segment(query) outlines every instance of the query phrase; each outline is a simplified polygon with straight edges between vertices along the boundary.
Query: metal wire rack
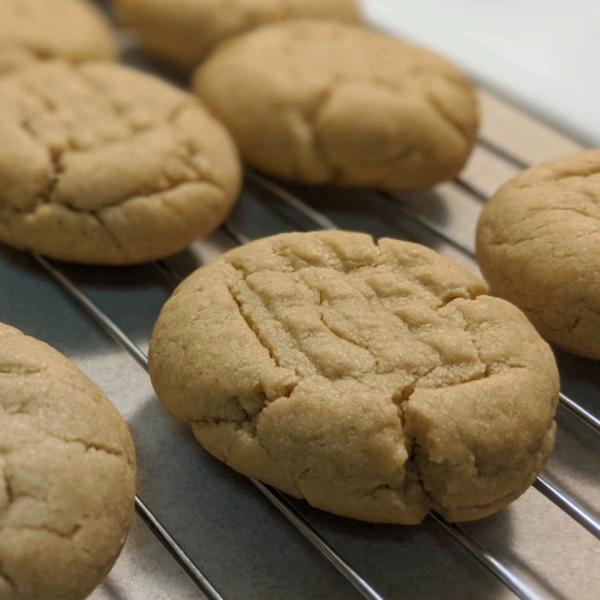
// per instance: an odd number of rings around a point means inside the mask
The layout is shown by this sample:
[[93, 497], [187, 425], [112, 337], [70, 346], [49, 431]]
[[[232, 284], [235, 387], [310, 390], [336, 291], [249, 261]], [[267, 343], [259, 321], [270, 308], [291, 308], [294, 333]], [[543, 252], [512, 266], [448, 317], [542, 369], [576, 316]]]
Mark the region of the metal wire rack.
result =
[[[481, 90], [484, 120], [480, 141], [460, 178], [427, 192], [400, 194], [283, 185], [248, 170], [239, 205], [222, 229], [176, 257], [135, 268], [88, 268], [54, 263], [38, 255], [29, 256], [0, 247], [0, 319], [54, 345], [70, 357], [105, 390], [127, 419], [138, 449], [140, 472], [136, 510], [139, 517], [122, 557], [103, 585], [91, 596], [95, 600], [130, 600], [142, 598], [279, 599], [422, 599], [461, 598], [486, 599], [600, 598], [600, 418], [600, 364], [557, 352], [563, 382], [557, 446], [553, 457], [532, 488], [510, 508], [483, 521], [461, 525], [450, 524], [434, 513], [419, 527], [379, 526], [354, 522], [316, 511], [253, 480], [245, 480], [203, 454], [184, 425], [173, 421], [160, 407], [149, 385], [145, 352], [155, 318], [176, 283], [194, 269], [230, 247], [279, 231], [338, 227], [413, 240], [430, 246], [474, 271], [474, 226], [483, 202], [498, 186], [527, 165], [580, 148], [576, 143]], [[153, 532], [176, 561], [171, 561], [147, 531]]]

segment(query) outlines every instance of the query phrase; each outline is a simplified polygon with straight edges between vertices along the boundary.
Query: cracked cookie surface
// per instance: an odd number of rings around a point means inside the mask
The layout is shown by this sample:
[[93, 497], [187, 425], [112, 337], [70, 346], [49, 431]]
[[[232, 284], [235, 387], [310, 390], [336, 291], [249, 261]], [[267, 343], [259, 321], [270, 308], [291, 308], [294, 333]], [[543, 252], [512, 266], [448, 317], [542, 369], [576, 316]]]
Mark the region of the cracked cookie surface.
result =
[[495, 293], [520, 307], [545, 339], [575, 354], [600, 360], [600, 150], [589, 150], [541, 164], [522, 173], [503, 186], [486, 204], [479, 220], [477, 232], [477, 259], [483, 273]]
[[109, 571], [123, 547], [133, 514], [136, 464], [133, 443], [123, 419], [98, 388], [67, 359], [49, 346], [0, 323], [0, 600], [77, 600], [86, 597]]
[[330, 512], [369, 521], [418, 524], [432, 507], [451, 520], [468, 520], [485, 516], [509, 504], [531, 484], [553, 449], [558, 377], [552, 352], [519, 310], [502, 300], [487, 296], [485, 283], [437, 253], [415, 244], [382, 238], [376, 245], [368, 235], [344, 232], [281, 234], [232, 251], [194, 273], [178, 287], [161, 312], [150, 343], [149, 362], [152, 381], [159, 399], [173, 415], [189, 421], [197, 439], [210, 453], [237, 470]]
[[373, 30], [345, 24], [295, 21], [265, 27], [224, 44], [199, 68], [194, 78], [194, 90], [215, 115], [228, 126], [244, 159], [253, 167], [281, 178], [299, 183], [371, 187], [392, 190], [425, 188], [455, 176], [463, 166], [475, 141], [478, 118], [477, 104], [472, 86], [460, 72], [441, 57]]
[[356, 0], [143, 0], [115, 0], [114, 4], [117, 15], [123, 22], [132, 27], [139, 33], [142, 47], [155, 56], [185, 67], [195, 67], [211, 53], [217, 45], [225, 40], [270, 23], [293, 19], [317, 19], [356, 23], [362, 20]]
[[240, 166], [235, 147], [224, 127], [214, 119], [194, 97], [157, 78], [123, 66], [106, 63], [88, 63], [75, 67], [62, 62], [51, 62], [26, 68], [0, 79], [0, 240], [17, 248], [33, 250], [60, 260], [101, 264], [129, 264], [145, 262], [173, 254], [187, 247], [193, 240], [212, 231], [226, 218], [236, 199], [241, 179]]
[[38, 60], [55, 59], [63, 59], [77, 63], [92, 60], [115, 61], [118, 55], [117, 41], [107, 20], [94, 4], [85, 0], [0, 0], [0, 75], [4, 74]]

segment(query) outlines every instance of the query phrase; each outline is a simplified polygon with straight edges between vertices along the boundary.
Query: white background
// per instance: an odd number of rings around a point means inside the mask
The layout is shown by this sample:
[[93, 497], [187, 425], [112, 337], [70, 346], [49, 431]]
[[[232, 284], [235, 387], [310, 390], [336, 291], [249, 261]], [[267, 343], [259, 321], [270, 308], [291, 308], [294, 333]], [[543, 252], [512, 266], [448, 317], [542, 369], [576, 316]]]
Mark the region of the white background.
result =
[[364, 0], [365, 13], [371, 22], [382, 28], [436, 50], [454, 60], [477, 82], [485, 85], [499, 95], [535, 113], [588, 146], [600, 146], [600, 0]]

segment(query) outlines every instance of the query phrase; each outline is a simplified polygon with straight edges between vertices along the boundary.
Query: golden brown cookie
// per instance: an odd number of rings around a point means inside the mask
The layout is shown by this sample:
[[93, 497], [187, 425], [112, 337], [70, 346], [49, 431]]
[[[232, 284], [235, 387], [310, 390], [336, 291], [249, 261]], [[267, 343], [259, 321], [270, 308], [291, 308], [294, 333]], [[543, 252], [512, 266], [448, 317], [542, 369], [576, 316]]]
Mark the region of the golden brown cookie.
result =
[[0, 323], [0, 600], [75, 600], [85, 598], [109, 571], [119, 554], [126, 538], [134, 509], [136, 463], [133, 443], [123, 419], [103, 394], [73, 363], [44, 343], [24, 335], [15, 329]]
[[60, 260], [101, 264], [131, 264], [153, 260], [185, 249], [193, 240], [212, 231], [226, 218], [236, 199], [241, 179], [240, 166], [235, 147], [224, 127], [210, 116], [195, 97], [157, 78], [123, 66], [106, 63], [88, 63], [75, 67], [62, 62], [42, 63], [2, 78], [0, 87], [0, 240], [17, 248], [33, 250]]
[[600, 150], [589, 150], [541, 164], [522, 173], [503, 186], [485, 206], [479, 221], [477, 233], [477, 259], [483, 273], [495, 293], [519, 306], [545, 339], [575, 354], [600, 360]]
[[134, 28], [139, 33], [142, 47], [152, 55], [185, 67], [194, 67], [209, 55], [220, 42], [269, 23], [300, 18], [333, 20], [356, 23], [362, 19], [356, 0], [115, 0], [115, 9], [120, 20]]
[[195, 437], [209, 452], [233, 468], [332, 513], [375, 522], [418, 523], [433, 508], [452, 521], [477, 519], [504, 507], [526, 490], [542, 467], [553, 448], [558, 377], [552, 352], [519, 310], [503, 300], [487, 296], [485, 283], [437, 253], [412, 243], [382, 238], [376, 245], [368, 235], [344, 232], [278, 234], [229, 252], [184, 280], [163, 308], [153, 333], [149, 356], [151, 378], [159, 399], [174, 416], [190, 421]]
[[35, 61], [56, 58], [60, 58], [76, 63], [92, 60], [115, 61], [118, 54], [117, 41], [107, 20], [98, 8], [87, 0], [0, 0], [0, 75]]
[[246, 161], [259, 170], [293, 182], [369, 187], [393, 190], [424, 188], [456, 175], [464, 164], [474, 142], [478, 116], [473, 88], [463, 75], [445, 60], [429, 52], [374, 31], [344, 24], [297, 21], [264, 27], [221, 46], [196, 72], [193, 89], [214, 114], [227, 125]]

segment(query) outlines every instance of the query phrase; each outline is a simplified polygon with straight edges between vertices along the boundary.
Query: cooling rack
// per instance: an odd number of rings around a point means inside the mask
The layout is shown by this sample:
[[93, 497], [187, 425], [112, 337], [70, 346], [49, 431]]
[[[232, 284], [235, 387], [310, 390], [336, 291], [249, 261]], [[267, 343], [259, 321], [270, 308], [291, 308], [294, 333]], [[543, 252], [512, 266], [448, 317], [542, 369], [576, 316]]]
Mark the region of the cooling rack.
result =
[[147, 376], [145, 355], [154, 320], [175, 285], [192, 270], [238, 244], [283, 231], [337, 227], [422, 242], [477, 273], [473, 257], [475, 224], [483, 203], [497, 187], [526, 166], [579, 149], [579, 145], [481, 89], [483, 121], [480, 138], [467, 166], [458, 179], [426, 192], [398, 194], [285, 185], [248, 170], [238, 206], [222, 229], [173, 258], [133, 268], [93, 268], [62, 264], [0, 247], [0, 320], [44, 340], [68, 356], [105, 391], [126, 418], [137, 446], [139, 470], [137, 516], [124, 552], [108, 578], [90, 597], [94, 600], [184, 599], [202, 598], [234, 600], [443, 599], [563, 598], [592, 600], [600, 597], [600, 364], [556, 351], [562, 378], [562, 396], [557, 418], [559, 426], [555, 453], [535, 485], [508, 509], [481, 521], [454, 527], [433, 514], [417, 527], [364, 524], [322, 513], [230, 471], [201, 450], [185, 425], [170, 418], [155, 398]]

